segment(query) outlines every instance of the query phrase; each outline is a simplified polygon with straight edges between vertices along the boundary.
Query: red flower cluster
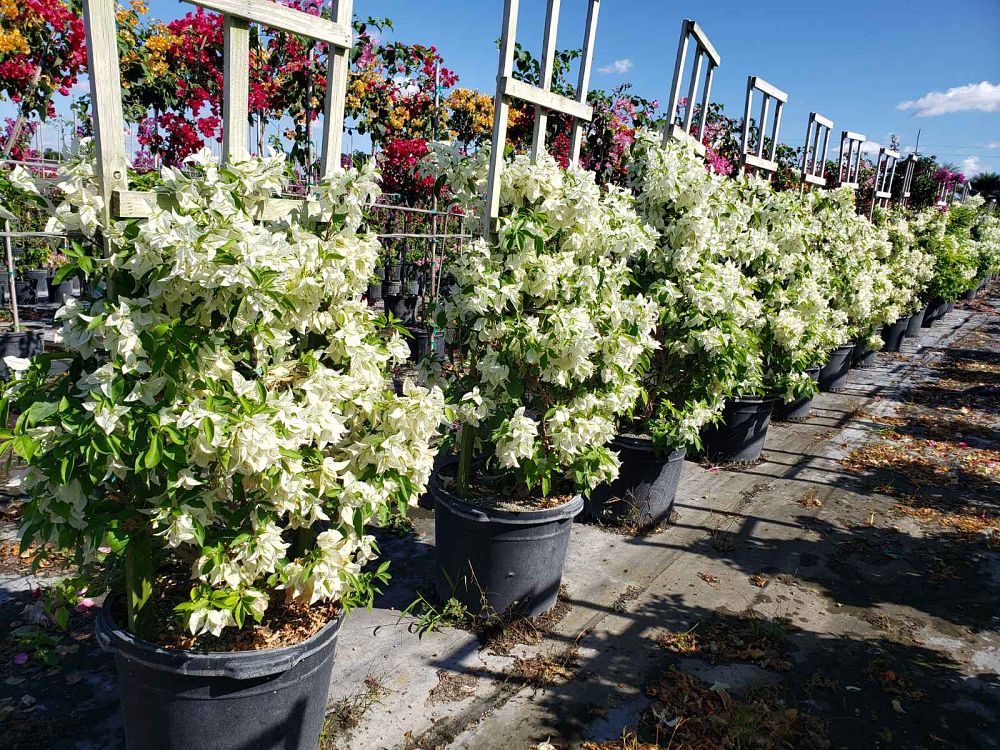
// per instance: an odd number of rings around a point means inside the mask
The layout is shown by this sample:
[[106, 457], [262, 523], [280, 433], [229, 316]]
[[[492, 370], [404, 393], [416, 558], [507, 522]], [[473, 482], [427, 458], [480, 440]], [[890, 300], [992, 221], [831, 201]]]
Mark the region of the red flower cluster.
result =
[[378, 156], [378, 163], [382, 178], [382, 188], [385, 193], [397, 195], [406, 203], [412, 205], [418, 200], [431, 197], [434, 191], [435, 179], [430, 176], [423, 176], [416, 171], [416, 167], [421, 158], [428, 153], [428, 141], [421, 139], [395, 140], [388, 142]]
[[0, 4], [0, 90], [12, 101], [19, 104], [21, 112], [26, 115], [36, 113], [42, 118], [54, 116], [52, 97], [55, 92], [66, 96], [87, 64], [84, 25], [82, 19], [62, 0], [7, 0]]

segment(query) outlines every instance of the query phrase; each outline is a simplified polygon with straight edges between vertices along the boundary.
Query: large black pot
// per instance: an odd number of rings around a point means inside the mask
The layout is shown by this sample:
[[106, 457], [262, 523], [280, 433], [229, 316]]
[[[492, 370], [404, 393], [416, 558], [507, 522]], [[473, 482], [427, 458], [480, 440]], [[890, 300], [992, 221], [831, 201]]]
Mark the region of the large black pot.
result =
[[184, 750], [203, 747], [218, 750], [316, 750], [324, 720], [337, 639], [342, 619], [329, 623], [319, 633], [297, 645], [273, 649], [222, 653], [164, 649], [138, 638], [116, 626], [106, 603], [97, 617], [96, 636], [102, 647], [113, 654], [117, 669], [127, 747], [131, 750]]
[[390, 312], [404, 324], [409, 325], [417, 324], [417, 309], [419, 297], [406, 295], [388, 294], [384, 295], [384, 304], [386, 313]]
[[906, 334], [909, 318], [904, 317], [891, 324], [884, 326], [881, 332], [881, 337], [884, 343], [884, 351], [891, 352], [900, 352], [903, 339]]
[[827, 364], [821, 368], [818, 381], [821, 392], [829, 392], [844, 388], [850, 369], [854, 343], [838, 347], [831, 353]]
[[731, 464], [752, 463], [760, 458], [776, 398], [741, 396], [727, 400], [722, 415], [721, 421], [706, 428], [702, 431], [703, 452], [706, 459], [713, 464]]
[[668, 518], [673, 505], [681, 475], [686, 450], [682, 448], [665, 455], [655, 452], [651, 438], [636, 436], [618, 436], [611, 441], [611, 448], [618, 453], [621, 464], [618, 477], [614, 482], [596, 487], [585, 501], [585, 512], [589, 518], [606, 524], [642, 527], [658, 523]]
[[583, 509], [583, 498], [578, 496], [558, 507], [534, 511], [510, 511], [482, 508], [464, 501], [441, 486], [437, 472], [432, 475], [429, 489], [435, 503], [436, 589], [442, 601], [454, 596], [472, 612], [484, 615], [515, 613], [520, 616], [535, 616], [550, 610], [557, 600], [573, 519]]
[[945, 314], [949, 313], [953, 311], [956, 305], [956, 301], [952, 300], [946, 304]]
[[923, 328], [929, 328], [946, 314], [947, 310], [947, 302], [940, 298], [935, 298], [929, 302], [925, 312], [922, 324]]
[[[772, 417], [776, 421], [802, 421], [809, 417], [813, 396], [804, 396], [789, 402], [782, 399], [777, 400], [774, 407]], [[813, 365], [806, 370], [813, 382], [818, 382], [821, 368]]]
[[5, 332], [0, 335], [0, 380], [6, 380], [9, 376], [9, 370], [3, 358], [7, 356], [13, 356], [23, 358], [30, 358], [34, 355], [43, 352], [43, 335], [38, 332]]
[[923, 323], [926, 306], [916, 311], [907, 319], [906, 336], [915, 337], [919, 335]]
[[855, 342], [855, 346], [851, 358], [851, 366], [857, 368], [868, 368], [874, 365], [875, 361], [876, 352], [860, 342]]
[[977, 285], [962, 293], [959, 297], [960, 300], [965, 301], [972, 301], [976, 296], [979, 289]]

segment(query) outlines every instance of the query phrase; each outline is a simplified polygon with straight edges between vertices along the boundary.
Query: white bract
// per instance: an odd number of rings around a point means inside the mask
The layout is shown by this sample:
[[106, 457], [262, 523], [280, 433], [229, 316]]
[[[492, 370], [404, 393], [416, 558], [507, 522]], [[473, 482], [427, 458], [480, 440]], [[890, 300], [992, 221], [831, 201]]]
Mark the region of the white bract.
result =
[[155, 209], [147, 221], [118, 222], [102, 231], [92, 166], [86, 154], [66, 165], [59, 219], [93, 236], [106, 233], [112, 253], [106, 260], [98, 244], [78, 250], [73, 260], [99, 292], [94, 299], [71, 299], [57, 314], [67, 371], [49, 379], [49, 360], [38, 359], [7, 391], [5, 400], [22, 412], [10, 445], [29, 466], [24, 482], [31, 498], [24, 516], [28, 539], [76, 548], [89, 561], [108, 540], [119, 555], [146, 555], [159, 563], [186, 563], [192, 571], [191, 601], [181, 607], [194, 634], [240, 625], [247, 614], [260, 619], [276, 589], [289, 600], [357, 602], [365, 598], [371, 578], [361, 569], [377, 553], [364, 527], [373, 518], [415, 501], [432, 471], [431, 441], [444, 415], [442, 391], [406, 382], [397, 396], [390, 373], [409, 350], [401, 336], [360, 299], [380, 253], [376, 236], [362, 231], [363, 210], [379, 192], [371, 166], [336, 173], [313, 192], [310, 213], [327, 217], [316, 224], [255, 222], [266, 200], [288, 187], [282, 157], [252, 159], [224, 167], [207, 151], [191, 157], [185, 170], [164, 168], [162, 192], [172, 209]]
[[[618, 188], [600, 189], [591, 173], [573, 167], [564, 170], [548, 155], [535, 162], [518, 155], [503, 169], [501, 212], [494, 241], [474, 240], [448, 269], [454, 280], [437, 309], [438, 325], [448, 329], [467, 357], [452, 384], [458, 405], [454, 412], [469, 446], [490, 470], [503, 474], [522, 492], [540, 486], [543, 494], [565, 479], [582, 491], [616, 475], [618, 462], [606, 444], [614, 436], [616, 418], [632, 409], [640, 393], [640, 373], [655, 344], [651, 334], [656, 320], [656, 306], [642, 296], [629, 295], [628, 257], [652, 250], [654, 237], [636, 215], [630, 195]], [[469, 159], [440, 145], [433, 147], [429, 167], [446, 176], [452, 195], [469, 206], [484, 194], [484, 154]]]

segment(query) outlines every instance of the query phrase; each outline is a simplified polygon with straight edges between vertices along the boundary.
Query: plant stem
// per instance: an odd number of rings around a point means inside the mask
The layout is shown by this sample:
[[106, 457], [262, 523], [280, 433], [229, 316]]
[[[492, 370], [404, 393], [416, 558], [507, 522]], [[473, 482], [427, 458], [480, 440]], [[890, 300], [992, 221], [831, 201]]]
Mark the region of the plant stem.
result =
[[125, 579], [127, 614], [127, 630], [140, 638], [150, 639], [153, 621], [150, 600], [152, 592], [153, 566], [150, 530], [144, 527], [131, 534], [125, 555]]
[[459, 492], [464, 495], [467, 494], [471, 473], [472, 461], [475, 442], [475, 428], [470, 424], [464, 424], [462, 428], [459, 457], [456, 479]]

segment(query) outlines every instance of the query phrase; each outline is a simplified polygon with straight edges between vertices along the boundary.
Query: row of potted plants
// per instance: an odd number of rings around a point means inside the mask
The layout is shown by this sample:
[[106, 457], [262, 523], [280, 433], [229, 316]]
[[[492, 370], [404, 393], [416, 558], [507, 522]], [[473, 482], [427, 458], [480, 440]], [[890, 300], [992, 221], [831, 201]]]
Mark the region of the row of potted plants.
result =
[[[363, 301], [381, 246], [364, 225], [364, 213], [379, 191], [371, 164], [339, 173], [316, 188], [312, 198], [333, 221], [309, 226], [260, 225], [252, 220], [258, 204], [288, 185], [280, 156], [220, 167], [207, 151], [190, 159], [187, 171], [164, 168], [160, 187], [180, 208], [103, 227], [89, 146], [64, 168], [59, 223], [110, 243], [82, 245], [66, 266], [96, 294], [68, 300], [57, 315], [64, 352], [7, 360], [18, 375], [4, 390], [2, 446], [26, 465], [24, 539], [75, 551], [79, 573], [63, 581], [56, 622], [80, 596], [110, 592], [98, 621], [99, 639], [117, 658], [128, 741], [134, 747], [258, 746], [263, 736], [294, 734], [300, 747], [314, 747], [321, 726], [338, 630], [349, 608], [370, 603], [388, 573], [367, 526], [401, 512], [428, 488], [435, 502], [438, 592], [480, 614], [545, 612], [556, 600], [572, 519], [584, 509], [601, 520], [653, 523], [668, 514], [686, 451], [702, 451], [710, 460], [753, 461], [759, 434], [779, 402], [799, 415], [843, 346], [879, 346], [877, 333], [922, 304], [923, 295], [955, 291], [949, 275], [997, 271], [997, 225], [974, 207], [913, 220], [887, 213], [874, 225], [857, 215], [849, 192], [778, 193], [760, 179], [715, 176], [689, 147], [643, 133], [630, 151], [627, 185], [599, 187], [591, 172], [516, 155], [503, 172], [500, 220], [445, 268], [449, 281], [432, 311], [435, 325], [450, 334], [449, 360], [423, 358], [423, 384], [391, 377], [411, 352], [396, 323]], [[484, 195], [485, 157], [436, 146], [422, 167], [444, 175], [454, 200], [472, 205]], [[264, 624], [280, 646], [254, 639]], [[224, 694], [226, 721], [212, 712]], [[432, 473], [436, 452], [449, 457]]]

